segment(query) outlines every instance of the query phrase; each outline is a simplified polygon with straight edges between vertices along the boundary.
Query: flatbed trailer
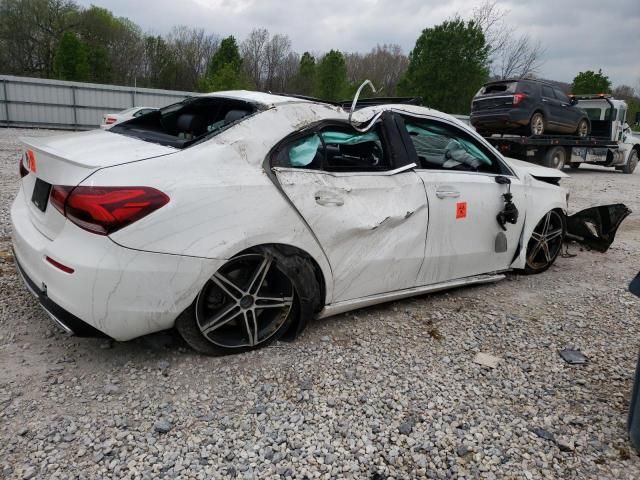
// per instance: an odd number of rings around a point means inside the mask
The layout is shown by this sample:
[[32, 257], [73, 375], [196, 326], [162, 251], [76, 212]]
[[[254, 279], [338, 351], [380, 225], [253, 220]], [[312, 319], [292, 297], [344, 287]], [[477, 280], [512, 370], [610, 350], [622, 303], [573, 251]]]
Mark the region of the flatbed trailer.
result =
[[484, 137], [505, 156], [538, 163], [551, 168], [562, 168], [568, 165], [577, 168], [582, 163], [599, 163], [604, 164], [611, 163], [618, 157], [619, 145], [608, 138], [600, 137], [584, 137], [561, 135], [546, 135], [529, 137], [504, 135]]
[[610, 95], [591, 95], [575, 96], [578, 103], [588, 114], [591, 122], [591, 135], [585, 137], [565, 135], [545, 135], [533, 136], [505, 135], [489, 135], [484, 138], [506, 156], [537, 163], [552, 168], [563, 169], [566, 165], [576, 169], [583, 163], [613, 167], [625, 173], [633, 173], [640, 159], [640, 135], [634, 134], [625, 122], [627, 107], [625, 101], [613, 99]]

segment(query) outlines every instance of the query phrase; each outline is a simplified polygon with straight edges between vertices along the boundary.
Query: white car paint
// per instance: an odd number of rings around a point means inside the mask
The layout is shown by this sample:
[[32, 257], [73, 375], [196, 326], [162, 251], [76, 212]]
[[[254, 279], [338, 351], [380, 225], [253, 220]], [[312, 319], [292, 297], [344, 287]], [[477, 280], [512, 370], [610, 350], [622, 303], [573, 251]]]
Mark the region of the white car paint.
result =
[[107, 113], [103, 115], [103, 121], [99, 128], [106, 130], [120, 123], [137, 117], [158, 109], [154, 107], [136, 106], [138, 107], [133, 107], [114, 113]]
[[[35, 154], [38, 170], [25, 176], [11, 210], [15, 257], [29, 278], [46, 290], [48, 296], [64, 309], [119, 341], [171, 327], [179, 313], [192, 303], [203, 285], [226, 261], [249, 247], [273, 243], [289, 245], [306, 252], [317, 264], [327, 285], [321, 317], [409, 295], [467, 284], [501, 279], [500, 272], [525, 266], [525, 247], [512, 263], [518, 243], [529, 238], [537, 222], [552, 208], [566, 210], [566, 190], [535, 179], [531, 167], [539, 177], [558, 178], [564, 175], [556, 170], [504, 160], [511, 167], [512, 191], [521, 214], [517, 225], [507, 227], [509, 251], [497, 254], [492, 249], [498, 228], [495, 218], [506, 186], [496, 184], [492, 175], [428, 171], [412, 168], [376, 173], [333, 173], [301, 169], [274, 168], [276, 183], [264, 165], [272, 149], [286, 136], [322, 120], [346, 121], [348, 113], [338, 107], [270, 94], [237, 91], [215, 93], [211, 97], [245, 99], [258, 106], [258, 112], [203, 142], [181, 150], [113, 133], [100, 131], [45, 138], [22, 140]], [[53, 207], [42, 213], [30, 201], [36, 177], [53, 184], [91, 186], [149, 186], [167, 194], [171, 201], [153, 213], [105, 237], [77, 227]], [[449, 115], [421, 107], [395, 105], [362, 109], [353, 116], [364, 121], [382, 109], [423, 116], [463, 128], [502, 158], [484, 139]], [[454, 200], [467, 201], [467, 218], [456, 224]], [[43, 260], [48, 256], [75, 269], [70, 275]], [[438, 198], [445, 187], [459, 196]]]

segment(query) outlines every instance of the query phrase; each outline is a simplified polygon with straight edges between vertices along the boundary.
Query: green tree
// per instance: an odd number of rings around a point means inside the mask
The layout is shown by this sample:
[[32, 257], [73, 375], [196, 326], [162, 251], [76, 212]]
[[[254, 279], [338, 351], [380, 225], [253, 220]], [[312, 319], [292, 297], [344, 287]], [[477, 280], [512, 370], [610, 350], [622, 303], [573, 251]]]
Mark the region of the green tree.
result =
[[344, 98], [348, 87], [346, 63], [343, 55], [340, 51], [334, 50], [330, 50], [319, 62], [316, 69], [315, 95], [320, 98], [328, 100], [340, 100]]
[[602, 73], [600, 68], [597, 73], [589, 70], [584, 72], [579, 72], [574, 79], [572, 83], [572, 93], [580, 95], [587, 94], [611, 93], [611, 83], [608, 77]]
[[237, 43], [233, 35], [222, 40], [218, 49], [211, 58], [203, 84], [203, 88], [209, 91], [227, 90], [243, 88], [247, 88], [249, 83], [242, 70], [242, 59], [240, 55]]
[[293, 82], [295, 93], [303, 95], [312, 95], [314, 92], [314, 87], [316, 72], [316, 62], [314, 56], [308, 52], [304, 52], [300, 60], [298, 72]]
[[88, 79], [89, 73], [89, 66], [87, 58], [87, 52], [85, 46], [80, 40], [76, 34], [72, 32], [65, 32], [62, 36], [55, 54], [54, 61], [54, 72], [57, 78], [64, 80], [83, 81]]
[[471, 100], [477, 90], [488, 78], [489, 49], [481, 28], [473, 21], [466, 22], [458, 17], [433, 27], [425, 29], [417, 40], [415, 46], [410, 55], [408, 70], [397, 87], [402, 95], [420, 95], [427, 106], [450, 113], [465, 114], [469, 112]]

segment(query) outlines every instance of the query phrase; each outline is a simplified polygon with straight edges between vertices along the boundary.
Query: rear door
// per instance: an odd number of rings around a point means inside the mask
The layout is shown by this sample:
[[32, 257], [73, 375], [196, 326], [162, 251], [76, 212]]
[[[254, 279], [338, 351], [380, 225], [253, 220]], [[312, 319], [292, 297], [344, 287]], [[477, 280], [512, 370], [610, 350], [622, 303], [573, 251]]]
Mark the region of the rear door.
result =
[[560, 100], [557, 99], [551, 86], [547, 85], [541, 85], [541, 100], [544, 106], [547, 125], [547, 130], [561, 131], [565, 131], [567, 122], [564, 117], [566, 113], [565, 113]]
[[558, 88], [553, 87], [554, 95], [560, 104], [561, 116], [563, 124], [567, 130], [568, 133], [574, 133], [577, 129], [578, 123], [584, 116], [583, 112], [577, 107], [571, 104], [571, 102], [568, 96]]
[[[430, 208], [428, 234], [425, 249], [425, 260], [418, 277], [418, 284], [424, 285], [509, 269], [515, 255], [524, 223], [525, 189], [521, 181], [489, 146], [469, 132], [452, 123], [436, 119], [404, 116], [406, 127], [419, 159], [418, 174], [425, 184]], [[506, 224], [506, 231], [501, 228], [496, 218], [505, 205], [503, 195], [508, 189], [507, 185], [496, 183], [497, 176], [507, 177], [511, 180], [510, 190], [513, 195], [513, 202], [521, 211], [516, 224]]]
[[423, 260], [429, 211], [423, 182], [413, 169], [415, 165], [406, 163], [406, 155], [394, 152], [380, 126], [363, 135], [344, 126], [329, 127], [295, 138], [279, 147], [272, 158], [272, 168], [282, 189], [313, 232], [326, 255], [331, 266], [334, 282], [334, 295], [332, 303], [408, 288], [415, 286]]

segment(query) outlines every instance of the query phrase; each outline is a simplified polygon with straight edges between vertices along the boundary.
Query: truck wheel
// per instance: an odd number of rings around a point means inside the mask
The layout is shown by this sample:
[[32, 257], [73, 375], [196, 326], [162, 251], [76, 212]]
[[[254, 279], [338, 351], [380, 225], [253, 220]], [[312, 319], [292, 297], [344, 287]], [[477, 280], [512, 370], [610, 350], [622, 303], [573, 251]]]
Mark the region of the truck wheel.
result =
[[551, 168], [562, 170], [564, 167], [566, 160], [566, 151], [563, 147], [559, 146], [555, 146], [548, 149], [545, 154], [543, 162], [544, 166]]
[[543, 114], [539, 112], [535, 112], [532, 116], [529, 124], [531, 135], [542, 135], [545, 130], [545, 120]]
[[632, 174], [638, 164], [639, 159], [638, 150], [633, 150], [630, 154], [626, 164], [622, 167], [622, 169], [623, 173], [628, 174]]
[[589, 125], [587, 120], [583, 118], [579, 122], [577, 127], [576, 134], [580, 137], [586, 137], [589, 133]]

